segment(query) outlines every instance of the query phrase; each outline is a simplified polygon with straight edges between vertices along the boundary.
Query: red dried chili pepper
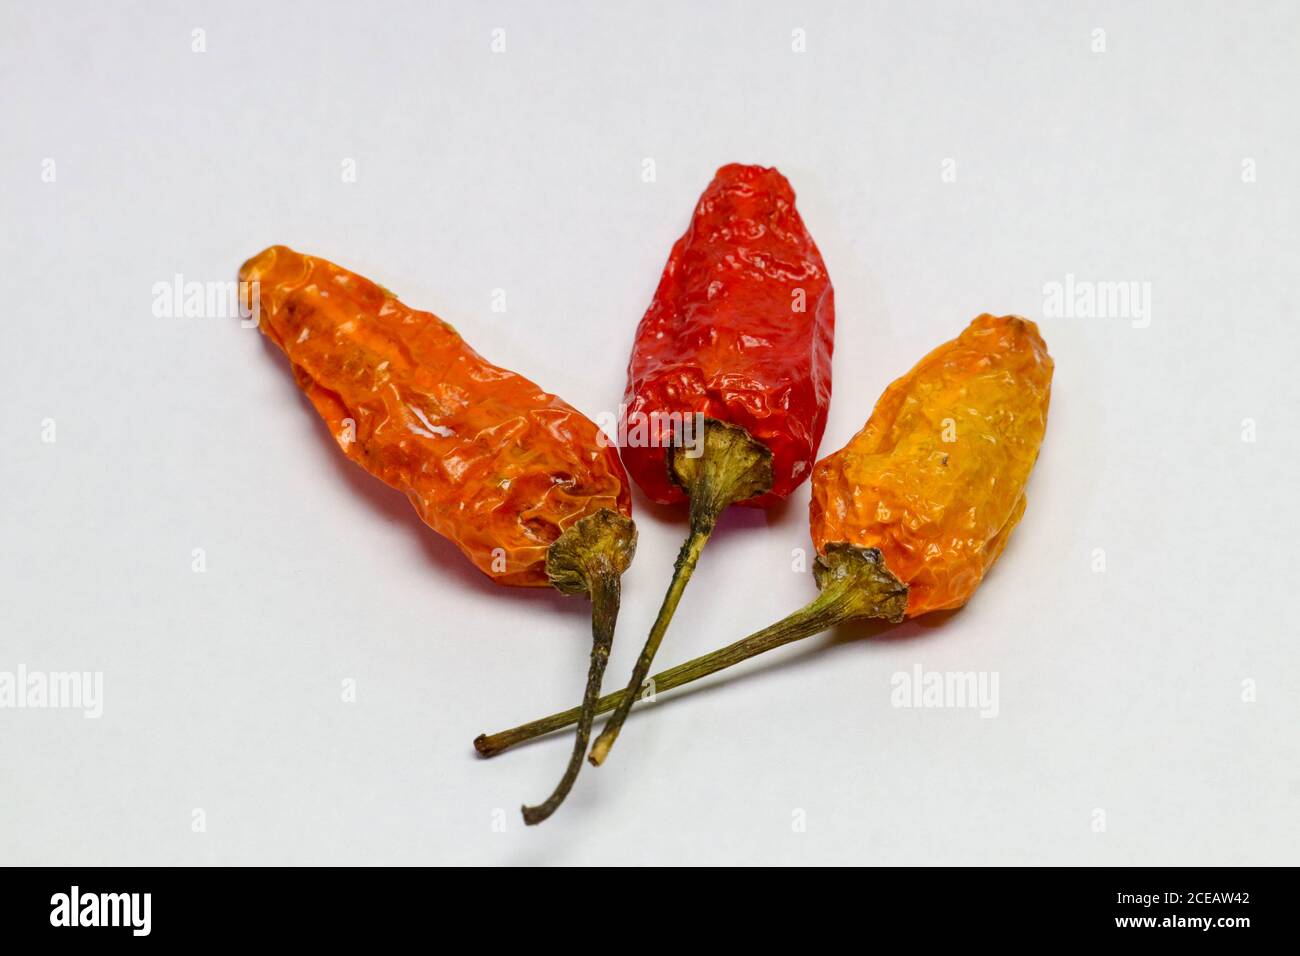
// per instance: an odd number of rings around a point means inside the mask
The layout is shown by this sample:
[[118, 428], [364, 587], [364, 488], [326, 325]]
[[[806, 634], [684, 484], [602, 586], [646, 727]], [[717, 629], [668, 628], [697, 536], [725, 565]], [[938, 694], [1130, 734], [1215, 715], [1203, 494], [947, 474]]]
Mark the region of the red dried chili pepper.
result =
[[[1025, 488], [1045, 433], [1054, 364], [1034, 323], [1014, 316], [985, 315], [976, 318], [960, 336], [938, 347], [884, 392], [865, 427], [841, 450], [820, 461], [814, 471], [810, 526], [818, 557], [814, 570], [820, 594], [804, 608], [736, 643], [658, 674], [653, 678], [656, 692], [677, 687], [849, 620], [879, 618], [895, 622], [935, 610], [959, 607], [968, 601], [1002, 551], [1025, 510]], [[487, 756], [572, 723], [578, 712], [568, 711], [475, 741]], [[632, 703], [635, 694], [625, 690], [600, 699], [598, 713]]]
[[[764, 508], [785, 497], [809, 476], [825, 425], [830, 396], [834, 317], [833, 289], [821, 256], [797, 211], [792, 187], [777, 169], [733, 164], [721, 168], [698, 202], [689, 228], [673, 247], [652, 302], [638, 328], [629, 367], [623, 418], [623, 456], [629, 472], [650, 498], [661, 503], [690, 501], [690, 533], [680, 552], [668, 591], [628, 685], [630, 693], [641, 686], [682, 594], [721, 511], [735, 502]], [[611, 717], [591, 750], [592, 763], [603, 762], [631, 706], [630, 700]], [[696, 421], [703, 422], [703, 435], [689, 436]]]
[[431, 313], [412, 310], [375, 283], [329, 262], [276, 245], [247, 261], [240, 270], [241, 281], [256, 285], [260, 328], [290, 358], [295, 378], [349, 458], [407, 496], [427, 525], [452, 541], [483, 572], [500, 584], [539, 587], [550, 585], [567, 594], [586, 594], [592, 602], [593, 650], [574, 753], [555, 792], [539, 806], [523, 808], [527, 823], [538, 823], [552, 813], [571, 788], [584, 756], [620, 602], [620, 576], [633, 558], [636, 536], [626, 475], [614, 449], [604, 442], [596, 425], [571, 406], [516, 373], [492, 365], [471, 349], [453, 328]]

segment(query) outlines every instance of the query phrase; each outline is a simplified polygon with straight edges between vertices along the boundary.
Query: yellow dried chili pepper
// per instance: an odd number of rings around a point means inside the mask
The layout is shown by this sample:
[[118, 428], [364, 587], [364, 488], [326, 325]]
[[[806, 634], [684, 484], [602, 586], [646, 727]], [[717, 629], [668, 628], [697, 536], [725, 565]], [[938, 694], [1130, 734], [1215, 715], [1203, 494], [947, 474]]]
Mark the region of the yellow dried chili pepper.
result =
[[907, 616], [961, 606], [968, 600], [1001, 551], [1025, 508], [1024, 489], [1045, 431], [1053, 364], [1035, 324], [1021, 318], [981, 315], [958, 338], [937, 348], [884, 392], [866, 426], [843, 449], [820, 461], [815, 468], [810, 520], [813, 541], [825, 561], [828, 548], [847, 545], [878, 549], [889, 572], [908, 588]]
[[[938, 347], [884, 392], [865, 427], [844, 448], [819, 462], [813, 473], [810, 524], [818, 555], [814, 570], [820, 593], [807, 607], [740, 641], [652, 677], [656, 693], [688, 683], [761, 653], [854, 619], [881, 618], [894, 622], [934, 610], [959, 607], [969, 600], [1025, 511], [1025, 488], [1045, 432], [1053, 364], [1035, 323], [1018, 317], [978, 316], [959, 337]], [[568, 725], [579, 715], [573, 710], [474, 741], [479, 752], [490, 756], [525, 740]], [[600, 698], [598, 712], [610, 710], [623, 701], [626, 691]]]

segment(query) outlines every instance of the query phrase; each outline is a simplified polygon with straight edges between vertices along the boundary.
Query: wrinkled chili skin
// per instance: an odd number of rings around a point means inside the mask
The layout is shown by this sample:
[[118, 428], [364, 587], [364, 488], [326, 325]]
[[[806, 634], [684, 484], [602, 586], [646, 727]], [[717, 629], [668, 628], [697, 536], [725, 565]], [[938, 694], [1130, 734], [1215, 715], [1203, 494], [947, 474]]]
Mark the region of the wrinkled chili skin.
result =
[[809, 476], [825, 425], [830, 396], [834, 319], [833, 289], [824, 263], [795, 206], [795, 195], [788, 181], [777, 169], [735, 164], [721, 168], [698, 202], [689, 227], [673, 247], [650, 306], [637, 328], [624, 401], [624, 464], [650, 499], [664, 504], [686, 500], [683, 490], [669, 478], [665, 448], [635, 442], [635, 427], [657, 413], [698, 413], [742, 427], [773, 452], [773, 488], [746, 503], [764, 507], [784, 497]]
[[888, 570], [909, 587], [907, 617], [962, 605], [969, 599], [1002, 550], [1025, 509], [1025, 486], [1038, 454], [1046, 426], [1053, 362], [1035, 324], [1022, 318], [986, 315], [976, 317], [959, 337], [936, 348], [883, 393], [865, 427], [843, 449], [818, 462], [813, 478], [810, 520], [814, 543], [821, 554], [829, 543], [842, 542], [881, 550]]
[[240, 270], [240, 280], [259, 283], [260, 329], [288, 355], [297, 381], [349, 458], [408, 497], [426, 524], [453, 542], [482, 571], [501, 585], [548, 587], [545, 565], [548, 547], [573, 523], [604, 508], [631, 515], [629, 485], [614, 448], [598, 440], [597, 426], [571, 406], [518, 374], [492, 365], [471, 349], [453, 328], [431, 313], [411, 309], [373, 282], [325, 260], [276, 245], [249, 260]]

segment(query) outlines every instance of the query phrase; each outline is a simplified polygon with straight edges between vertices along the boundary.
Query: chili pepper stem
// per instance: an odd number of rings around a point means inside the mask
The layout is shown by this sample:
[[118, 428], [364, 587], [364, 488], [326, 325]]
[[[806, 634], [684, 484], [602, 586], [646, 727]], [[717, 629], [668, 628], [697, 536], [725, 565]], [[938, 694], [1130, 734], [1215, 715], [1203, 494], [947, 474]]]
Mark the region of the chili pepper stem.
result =
[[586, 687], [581, 707], [577, 709], [578, 723], [572, 754], [563, 776], [550, 796], [539, 805], [522, 807], [523, 820], [529, 825], [536, 825], [551, 816], [568, 795], [578, 776], [589, 742], [602, 682], [612, 643], [620, 599], [619, 578], [615, 575], [602, 575], [598, 580], [592, 594], [592, 618], [593, 642]]
[[593, 642], [586, 686], [581, 707], [574, 710], [578, 725], [572, 754], [563, 776], [549, 797], [539, 805], [522, 807], [524, 822], [535, 826], [551, 816], [568, 795], [580, 771], [589, 740], [603, 677], [613, 639], [620, 603], [620, 575], [630, 563], [635, 549], [635, 527], [630, 520], [606, 508], [579, 521], [552, 544], [547, 555], [547, 574], [552, 584], [564, 593], [587, 593], [592, 603], [592, 626]]
[[[831, 544], [814, 568], [821, 591], [817, 597], [802, 609], [737, 642], [664, 671], [651, 678], [650, 683], [656, 695], [721, 671], [758, 655], [853, 620], [879, 618], [895, 623], [903, 619], [907, 604], [907, 588], [888, 571], [878, 549], [864, 549], [845, 544]], [[479, 736], [474, 743], [481, 756], [494, 756], [518, 744], [573, 724], [581, 714], [577, 707], [497, 734]], [[595, 706], [595, 714], [612, 710], [628, 701], [630, 692], [626, 690], [600, 697]]]
[[675, 563], [673, 576], [647, 640], [639, 656], [626, 689], [626, 694], [594, 743], [588, 759], [597, 767], [606, 759], [634, 702], [636, 694], [648, 675], [653, 661], [682, 596], [721, 512], [731, 504], [758, 496], [770, 490], [773, 480], [771, 451], [742, 428], [705, 417], [702, 446], [696, 455], [682, 445], [675, 445], [669, 456], [669, 474], [688, 494], [690, 501], [690, 532]]
[[626, 705], [620, 703], [615, 714], [607, 723], [593, 746], [589, 759], [592, 764], [599, 766], [604, 760], [617, 737], [634, 700], [631, 694], [643, 684], [678, 604], [712, 530], [713, 529], [693, 530], [684, 544], [677, 559], [673, 577], [649, 636], [639, 656], [628, 684]]

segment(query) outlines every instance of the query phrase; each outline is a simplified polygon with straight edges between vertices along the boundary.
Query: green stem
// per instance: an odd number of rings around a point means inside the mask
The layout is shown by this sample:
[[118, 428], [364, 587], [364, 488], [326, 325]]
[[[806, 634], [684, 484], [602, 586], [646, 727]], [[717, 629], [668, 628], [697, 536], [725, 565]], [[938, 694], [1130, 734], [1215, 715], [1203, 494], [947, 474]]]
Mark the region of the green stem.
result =
[[[804, 608], [735, 643], [662, 672], [650, 679], [655, 694], [687, 684], [779, 647], [813, 635], [847, 621], [879, 617], [897, 623], [906, 611], [907, 589], [887, 569], [878, 550], [831, 544], [816, 566], [820, 594]], [[575, 708], [502, 732], [478, 737], [473, 743], [480, 754], [488, 758], [523, 742], [571, 725], [580, 718], [581, 709]], [[626, 690], [599, 698], [593, 712], [603, 713], [625, 704], [630, 711], [636, 695]]]
[[570, 760], [561, 779], [549, 797], [537, 806], [523, 806], [522, 811], [525, 824], [536, 825], [551, 816], [568, 795], [578, 776], [589, 742], [601, 686], [613, 639], [620, 601], [620, 578], [616, 575], [603, 575], [592, 591], [592, 621], [593, 643], [586, 686], [582, 704], [576, 711], [578, 727]]
[[553, 543], [547, 553], [546, 572], [552, 585], [566, 594], [587, 594], [592, 603], [592, 628], [593, 642], [586, 686], [581, 707], [575, 710], [578, 725], [573, 752], [563, 775], [550, 796], [540, 804], [521, 808], [525, 824], [536, 825], [551, 816], [568, 795], [580, 771], [589, 740], [601, 684], [612, 644], [620, 603], [620, 576], [630, 563], [635, 552], [636, 532], [632, 521], [607, 508], [578, 521]]
[[600, 765], [616, 739], [635, 699], [635, 693], [643, 684], [684, 591], [693, 573], [703, 548], [711, 533], [712, 528], [693, 530], [683, 545], [676, 562], [674, 574], [648, 638], [638, 658], [621, 701], [594, 744], [589, 759], [593, 765]]
[[742, 428], [705, 418], [700, 453], [693, 457], [684, 446], [673, 447], [669, 456], [670, 475], [688, 494], [690, 501], [690, 534], [680, 550], [669, 587], [627, 685], [626, 694], [594, 743], [589, 758], [591, 764], [599, 766], [606, 759], [635, 700], [636, 694], [649, 673], [650, 667], [721, 512], [732, 504], [767, 492], [772, 486], [772, 456], [770, 450]]

